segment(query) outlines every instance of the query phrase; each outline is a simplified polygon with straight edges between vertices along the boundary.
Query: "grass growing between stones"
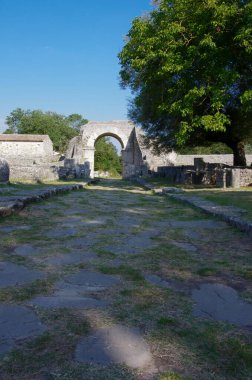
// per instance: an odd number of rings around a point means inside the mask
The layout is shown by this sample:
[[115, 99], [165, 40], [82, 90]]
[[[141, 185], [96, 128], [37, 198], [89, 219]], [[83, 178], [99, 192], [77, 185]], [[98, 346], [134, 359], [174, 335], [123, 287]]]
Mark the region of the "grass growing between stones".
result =
[[[237, 380], [250, 379], [252, 372], [252, 340], [251, 331], [225, 322], [206, 320], [194, 317], [191, 291], [203, 283], [219, 283], [231, 286], [246, 300], [252, 301], [252, 283], [251, 241], [243, 234], [225, 226], [205, 229], [203, 225], [194, 226], [193, 222], [200, 220], [215, 221], [191, 207], [168, 198], [153, 195], [128, 182], [120, 181], [106, 181], [98, 186], [91, 186], [79, 193], [68, 193], [61, 198], [56, 196], [53, 201], [55, 208], [46, 207], [51, 202], [44, 202], [45, 209], [36, 208], [36, 204], [24, 210], [20, 214], [4, 220], [0, 226], [29, 226], [27, 230], [13, 230], [0, 241], [1, 259], [32, 269], [38, 268], [37, 258], [54, 258], [63, 253], [69, 255], [77, 251], [71, 246], [78, 238], [77, 253], [96, 253], [95, 259], [84, 263], [41, 266], [48, 278], [24, 285], [0, 289], [0, 303], [25, 305], [35, 296], [53, 295], [55, 282], [81, 270], [98, 272], [121, 279], [119, 284], [98, 292], [82, 292], [83, 297], [93, 297], [106, 300], [109, 304], [103, 309], [47, 309], [31, 306], [47, 329], [43, 335], [32, 339], [19, 341], [12, 351], [4, 356], [0, 368], [0, 378], [7, 380], [182, 380]], [[92, 364], [82, 364], [76, 361], [74, 353], [79, 340], [88, 336], [98, 328], [117, 325], [139, 328], [142, 336], [149, 345], [156, 367], [156, 372], [150, 373], [130, 368], [123, 364], [104, 365]], [[26, 257], [14, 254], [12, 250], [24, 244], [29, 244], [41, 250], [38, 255]], [[47, 231], [62, 231], [65, 223], [76, 231], [72, 234], [47, 238]], [[170, 287], [165, 288], [149, 281], [147, 275], [154, 275]], [[85, 221], [108, 220], [105, 224], [80, 223], [80, 217]], [[186, 227], [178, 227], [174, 222], [186, 222]], [[130, 245], [132, 249], [128, 255], [123, 250]], [[118, 253], [122, 247], [123, 254]]]
[[6, 302], [10, 303], [15, 302], [20, 302], [29, 300], [33, 297], [37, 295], [46, 295], [50, 293], [52, 289], [52, 287], [56, 279], [55, 275], [50, 276], [52, 277], [45, 279], [47, 280], [37, 280], [27, 285], [13, 287], [9, 287], [1, 289], [0, 290], [0, 302]]
[[26, 343], [22, 348], [13, 350], [5, 359], [1, 366], [2, 371], [6, 374], [6, 379], [10, 378], [19, 379], [35, 379], [46, 374], [53, 378], [54, 369], [64, 367], [66, 362], [71, 362], [71, 358], [72, 352], [79, 337], [82, 337], [88, 334], [90, 326], [86, 318], [75, 312], [64, 309], [58, 311], [41, 312], [41, 318], [43, 322], [47, 323], [48, 331], [39, 337], [30, 342]]
[[187, 192], [194, 196], [197, 196], [223, 206], [234, 206], [245, 211], [241, 214], [241, 218], [246, 219], [252, 221], [252, 187], [246, 187], [248, 188], [224, 190], [223, 189], [193, 190], [187, 190]]
[[143, 282], [145, 281], [143, 276], [140, 271], [136, 269], [126, 265], [121, 265], [117, 267], [101, 266], [97, 268], [103, 273], [106, 274], [116, 275], [120, 275], [124, 277], [125, 279], [138, 282]]

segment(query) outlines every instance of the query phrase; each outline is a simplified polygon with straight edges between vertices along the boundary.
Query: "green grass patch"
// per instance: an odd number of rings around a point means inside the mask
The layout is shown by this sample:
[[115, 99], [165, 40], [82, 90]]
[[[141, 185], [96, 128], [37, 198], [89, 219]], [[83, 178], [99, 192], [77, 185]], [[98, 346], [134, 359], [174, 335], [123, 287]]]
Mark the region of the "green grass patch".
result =
[[164, 373], [159, 376], [158, 376], [157, 380], [189, 380], [189, 378], [187, 377], [182, 376], [177, 374], [173, 372], [166, 372]]
[[104, 274], [116, 275], [120, 275], [124, 277], [125, 279], [133, 281], [141, 282], [145, 282], [145, 280], [143, 276], [140, 271], [127, 265], [121, 265], [117, 267], [101, 266], [97, 268]]
[[11, 287], [5, 288], [0, 290], [0, 301], [3, 302], [19, 302], [23, 301], [28, 300], [37, 295], [45, 295], [50, 293], [55, 280], [55, 276], [53, 275], [50, 280], [48, 277], [46, 280], [37, 280], [27, 285], [22, 286], [18, 287]]
[[198, 270], [197, 269], [197, 274], [201, 276], [207, 277], [208, 276], [212, 276], [217, 274], [217, 270], [215, 268], [205, 267], [203, 268], [202, 268]]
[[224, 206], [234, 206], [245, 211], [241, 214], [241, 218], [246, 219], [252, 221], [252, 187], [242, 189], [235, 189], [225, 190], [221, 189], [203, 190], [188, 191], [191, 195], [200, 197], [202, 198]]

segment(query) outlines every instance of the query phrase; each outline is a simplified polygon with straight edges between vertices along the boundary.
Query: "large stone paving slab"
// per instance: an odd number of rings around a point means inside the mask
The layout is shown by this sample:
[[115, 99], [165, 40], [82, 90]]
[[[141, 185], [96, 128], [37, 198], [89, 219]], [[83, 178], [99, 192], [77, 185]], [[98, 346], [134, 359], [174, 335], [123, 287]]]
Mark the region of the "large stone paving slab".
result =
[[116, 277], [104, 274], [97, 272], [83, 270], [75, 274], [71, 275], [64, 278], [64, 280], [56, 285], [58, 289], [68, 289], [70, 284], [70, 287], [78, 287], [83, 291], [97, 291], [109, 288], [120, 283], [120, 279]]
[[78, 232], [79, 231], [75, 228], [58, 228], [56, 227], [55, 229], [45, 232], [45, 236], [51, 238], [66, 238], [69, 236], [73, 236], [77, 234]]
[[172, 227], [179, 228], [187, 228], [206, 229], [214, 229], [225, 228], [227, 227], [226, 223], [220, 221], [212, 220], [188, 220], [184, 221], [174, 220], [175, 221], [170, 221], [169, 223]]
[[55, 284], [55, 290], [52, 296], [38, 297], [33, 298], [29, 304], [35, 305], [46, 308], [62, 308], [66, 307], [73, 308], [81, 308], [85, 309], [90, 308], [100, 308], [108, 306], [108, 301], [87, 297], [87, 292], [95, 292], [103, 290], [115, 285], [121, 281], [118, 278], [100, 273], [83, 270], [75, 274], [65, 277], [64, 280]]
[[147, 274], [143, 277], [145, 277], [146, 281], [150, 282], [151, 284], [159, 286], [165, 288], [170, 288], [172, 287], [171, 284], [167, 281], [163, 279], [157, 275], [153, 274]]
[[31, 300], [28, 304], [37, 306], [48, 309], [55, 308], [55, 309], [60, 308], [69, 308], [84, 309], [103, 308], [109, 305], [107, 301], [100, 300], [93, 298], [84, 297], [79, 295], [70, 294], [69, 296], [59, 295], [55, 294], [54, 296], [46, 297], [40, 296], [42, 297], [36, 297]]
[[0, 225], [0, 233], [9, 233], [14, 232], [18, 230], [30, 230], [31, 228], [31, 226], [25, 225]]
[[125, 364], [131, 368], [145, 370], [147, 369], [154, 370], [154, 365], [151, 353], [148, 345], [141, 336], [139, 328], [130, 328], [119, 325], [113, 326], [99, 329], [92, 335], [86, 338], [83, 338], [78, 344], [75, 353], [75, 359], [79, 362], [89, 364]]
[[236, 325], [244, 326], [248, 326], [252, 327], [252, 304], [247, 303], [240, 299], [237, 292], [233, 288], [220, 284], [209, 284], [202, 284], [199, 289], [193, 290], [192, 295], [193, 300], [195, 301], [194, 310], [193, 312], [196, 317], [200, 317], [207, 318], [215, 320], [227, 321]]
[[35, 337], [45, 332], [46, 328], [40, 321], [34, 312], [27, 308], [22, 306], [8, 305], [4, 304], [0, 304], [0, 355], [4, 354], [12, 349], [18, 341], [28, 338]]
[[39, 260], [41, 263], [53, 266], [57, 266], [70, 265], [84, 263], [89, 262], [98, 257], [95, 253], [89, 252], [82, 253], [80, 252], [72, 252], [74, 253], [57, 255], [52, 256], [42, 259]]
[[30, 257], [37, 256], [41, 254], [41, 250], [34, 246], [30, 244], [23, 244], [18, 246], [14, 249], [13, 254], [18, 255], [25, 257]]
[[197, 251], [197, 247], [196, 247], [192, 244], [185, 242], [183, 242], [171, 240], [171, 243], [177, 247], [182, 249], [186, 251], [192, 252], [196, 252]]
[[45, 275], [43, 272], [36, 270], [32, 270], [27, 268], [23, 266], [8, 262], [0, 262], [0, 288], [4, 288], [5, 287], [21, 285], [32, 282], [36, 280], [41, 279], [45, 277]]
[[66, 241], [66, 247], [70, 248], [71, 249], [76, 249], [83, 250], [87, 249], [95, 244], [98, 238], [98, 234], [86, 234], [88, 235], [84, 237], [80, 237], [72, 238]]
[[149, 249], [155, 247], [158, 243], [152, 238], [158, 236], [159, 234], [157, 231], [154, 235], [154, 233], [150, 233], [147, 231], [142, 232], [136, 235], [122, 236], [118, 239], [114, 243], [113, 245], [104, 245], [104, 247], [103, 248], [117, 255], [132, 255], [141, 254], [145, 249]]

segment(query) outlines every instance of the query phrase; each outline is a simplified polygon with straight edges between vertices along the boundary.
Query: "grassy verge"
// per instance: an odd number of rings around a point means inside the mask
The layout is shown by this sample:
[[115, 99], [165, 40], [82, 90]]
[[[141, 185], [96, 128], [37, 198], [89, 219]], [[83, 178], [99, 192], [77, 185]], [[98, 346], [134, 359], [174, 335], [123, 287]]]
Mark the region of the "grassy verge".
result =
[[235, 189], [225, 190], [221, 189], [187, 190], [187, 192], [194, 196], [197, 196], [202, 198], [224, 206], [234, 206], [240, 209], [244, 210], [242, 217], [248, 220], [252, 221], [252, 188], [248, 187], [248, 188]]

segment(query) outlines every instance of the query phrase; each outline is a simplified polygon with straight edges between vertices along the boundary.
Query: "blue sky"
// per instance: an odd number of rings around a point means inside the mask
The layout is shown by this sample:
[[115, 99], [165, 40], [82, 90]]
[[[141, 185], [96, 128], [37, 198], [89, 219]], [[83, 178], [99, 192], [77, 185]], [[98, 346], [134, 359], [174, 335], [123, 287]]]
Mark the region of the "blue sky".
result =
[[0, 46], [1, 50], [0, 71], [0, 131], [3, 131], [5, 118], [14, 108], [49, 110], [64, 114], [79, 113], [90, 120], [100, 120], [123, 119], [127, 118], [127, 100], [130, 95], [129, 91], [121, 90], [119, 86], [119, 67], [117, 55], [123, 46], [125, 36], [129, 30], [132, 21], [135, 17], [140, 16], [152, 9], [151, 0], [0, 0]]

